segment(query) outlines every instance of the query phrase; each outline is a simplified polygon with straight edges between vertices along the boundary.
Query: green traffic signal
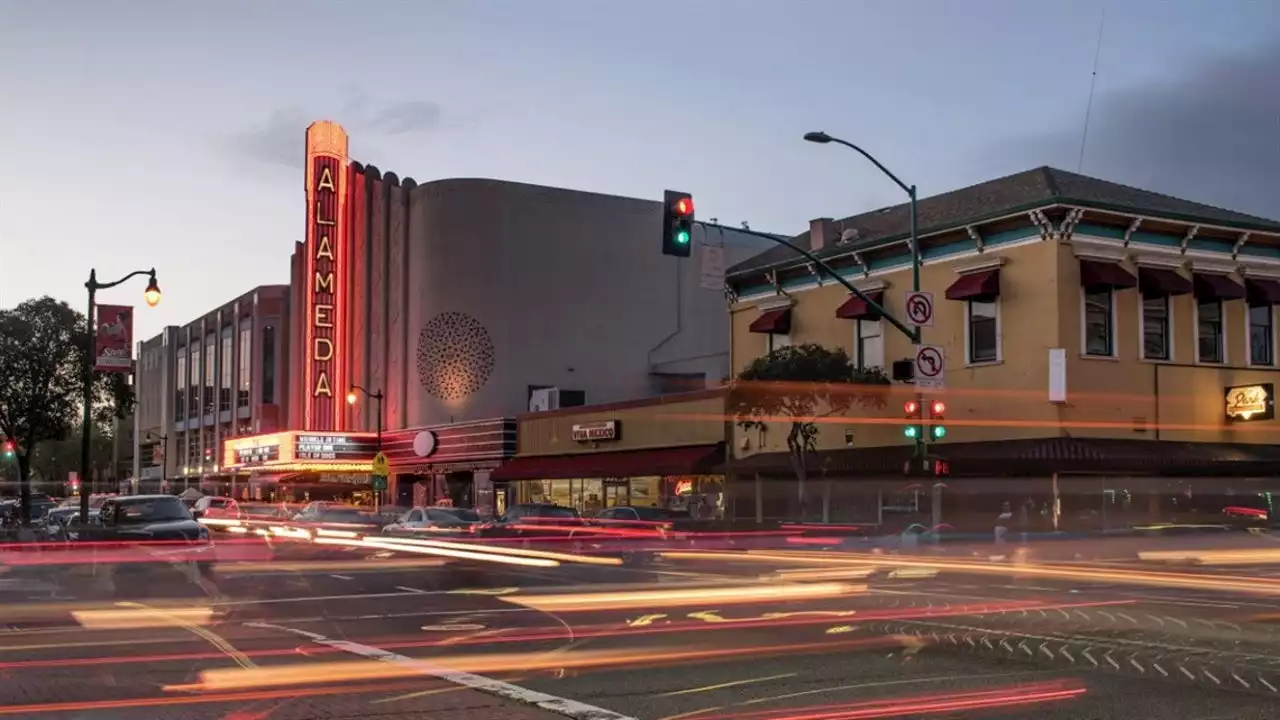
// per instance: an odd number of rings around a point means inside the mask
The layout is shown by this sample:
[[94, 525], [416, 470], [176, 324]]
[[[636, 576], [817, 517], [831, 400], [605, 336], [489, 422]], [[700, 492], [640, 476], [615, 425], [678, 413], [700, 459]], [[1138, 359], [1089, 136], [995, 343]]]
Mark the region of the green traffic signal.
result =
[[920, 431], [919, 426], [914, 425], [910, 425], [904, 428], [904, 436], [911, 439], [914, 439], [920, 436]]
[[677, 244], [682, 245], [687, 245], [690, 241], [690, 236], [689, 232], [683, 230], [679, 230], [675, 235], [675, 240]]
[[936, 425], [932, 427], [932, 434], [935, 439], [939, 439], [945, 437], [947, 431], [945, 426], [940, 425]]

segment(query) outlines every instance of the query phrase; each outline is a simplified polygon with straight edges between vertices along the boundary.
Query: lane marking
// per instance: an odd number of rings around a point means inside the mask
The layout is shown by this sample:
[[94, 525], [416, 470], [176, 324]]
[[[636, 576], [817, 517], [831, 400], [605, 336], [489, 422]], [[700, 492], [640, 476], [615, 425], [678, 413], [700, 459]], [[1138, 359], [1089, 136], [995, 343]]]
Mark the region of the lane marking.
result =
[[656, 697], [671, 697], [703, 692], [707, 692], [711, 691], [756, 683], [793, 677], [799, 674], [794, 672], [763, 677], [740, 680], [670, 692], [660, 694]]
[[620, 714], [610, 710], [573, 700], [556, 696], [474, 674], [435, 666], [423, 661], [370, 646], [343, 640], [334, 640], [312, 632], [268, 623], [246, 623], [246, 626], [282, 631], [305, 637], [316, 643], [362, 657], [396, 664], [415, 669], [427, 675], [488, 694], [535, 706], [544, 710], [577, 720], [639, 720], [635, 717]]
[[395, 589], [404, 591], [409, 593], [420, 594], [426, 594], [428, 591], [421, 589], [404, 586], [395, 586]]
[[330, 574], [330, 577], [337, 579], [344, 580], [348, 581], [354, 578], [351, 576], [335, 574]]

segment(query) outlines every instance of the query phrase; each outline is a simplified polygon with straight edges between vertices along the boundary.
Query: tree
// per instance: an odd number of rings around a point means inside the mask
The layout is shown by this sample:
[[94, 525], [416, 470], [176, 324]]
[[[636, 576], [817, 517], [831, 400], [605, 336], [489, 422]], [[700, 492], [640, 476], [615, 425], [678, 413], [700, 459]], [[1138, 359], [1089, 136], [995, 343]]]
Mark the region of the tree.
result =
[[857, 369], [843, 349], [831, 350], [817, 344], [804, 344], [779, 348], [755, 360], [740, 373], [730, 395], [730, 409], [743, 429], [762, 429], [781, 418], [789, 424], [787, 439], [789, 458], [798, 482], [797, 492], [802, 520], [806, 515], [805, 483], [807, 478], [806, 453], [817, 453], [818, 421], [822, 418], [845, 413], [854, 406], [884, 407], [887, 395], [882, 391], [868, 388], [859, 390], [859, 386], [887, 386], [891, 382], [880, 368]]
[[[31, 459], [36, 448], [43, 442], [65, 440], [75, 426], [83, 391], [83, 363], [87, 358], [88, 324], [84, 315], [72, 309], [67, 303], [46, 296], [24, 302], [11, 310], [0, 310], [0, 435], [14, 442], [24, 521], [29, 517]], [[97, 374], [94, 380], [94, 417], [99, 423], [115, 415], [125, 416], [133, 407], [133, 391], [124, 374]]]

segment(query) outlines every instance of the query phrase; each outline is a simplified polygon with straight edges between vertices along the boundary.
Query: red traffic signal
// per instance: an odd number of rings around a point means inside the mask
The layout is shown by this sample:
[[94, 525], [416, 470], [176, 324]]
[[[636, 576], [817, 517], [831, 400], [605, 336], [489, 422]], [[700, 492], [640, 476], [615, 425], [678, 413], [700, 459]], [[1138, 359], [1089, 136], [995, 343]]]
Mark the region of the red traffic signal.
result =
[[15, 455], [16, 447], [12, 441], [6, 440], [0, 448], [2, 451], [5, 458], [11, 458]]
[[930, 411], [931, 417], [942, 417], [946, 411], [946, 406], [945, 402], [938, 400], [933, 400], [930, 406]]
[[675, 213], [682, 216], [692, 214], [694, 210], [694, 205], [691, 197], [683, 197], [676, 201], [674, 208]]
[[919, 411], [919, 405], [917, 401], [913, 400], [908, 400], [904, 402], [904, 414], [910, 417], [916, 417]]

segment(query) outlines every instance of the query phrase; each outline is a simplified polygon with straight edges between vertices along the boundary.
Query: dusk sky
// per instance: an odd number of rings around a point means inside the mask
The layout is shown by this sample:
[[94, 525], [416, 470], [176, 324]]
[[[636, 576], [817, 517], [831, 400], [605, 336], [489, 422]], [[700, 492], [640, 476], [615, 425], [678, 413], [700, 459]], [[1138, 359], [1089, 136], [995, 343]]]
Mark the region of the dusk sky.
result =
[[[840, 217], [903, 200], [898, 189], [847, 149], [802, 143], [803, 132], [820, 129], [860, 144], [927, 195], [1045, 164], [1076, 171], [1100, 19], [1105, 5], [1100, 68], [1083, 173], [1280, 219], [1280, 2], [1041, 0], [710, 0], [625, 2], [551, 0], [275, 1], [0, 0], [0, 308], [46, 293], [81, 307], [90, 266], [105, 280], [155, 265], [165, 294], [159, 309], [138, 311], [137, 340], [193, 318], [257, 285], [287, 282], [291, 244], [304, 236], [303, 130], [314, 119], [333, 119], [348, 127], [354, 158], [423, 182], [446, 177], [490, 177], [660, 200], [664, 187], [693, 192], [701, 217], [777, 232], [799, 233], [814, 216]], [[101, 295], [102, 302], [142, 303], [140, 282]]]

